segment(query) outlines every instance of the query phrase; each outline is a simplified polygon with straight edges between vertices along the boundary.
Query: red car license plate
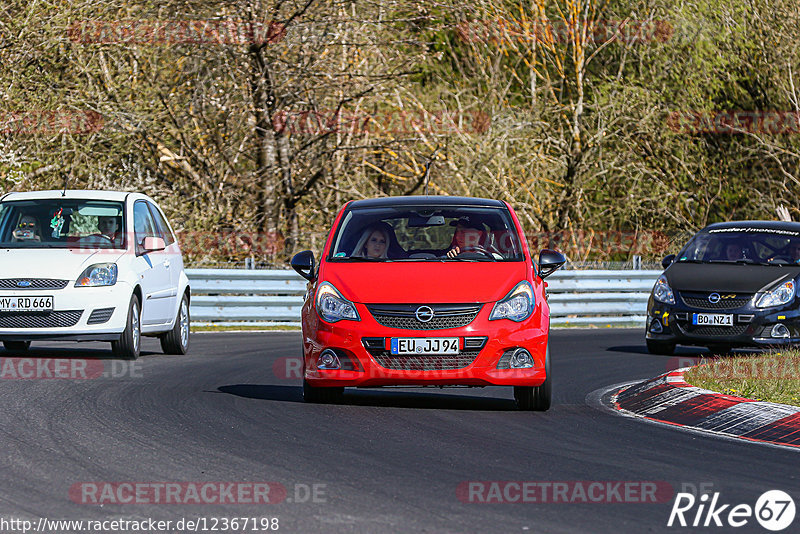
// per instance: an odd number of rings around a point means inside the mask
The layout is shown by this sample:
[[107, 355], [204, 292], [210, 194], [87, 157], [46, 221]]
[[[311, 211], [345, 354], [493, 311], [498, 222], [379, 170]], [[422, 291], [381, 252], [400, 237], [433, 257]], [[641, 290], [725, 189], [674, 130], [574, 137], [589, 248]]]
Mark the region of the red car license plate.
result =
[[459, 354], [459, 337], [452, 337], [450, 338], [391, 338], [391, 354], [396, 355], [425, 354]]

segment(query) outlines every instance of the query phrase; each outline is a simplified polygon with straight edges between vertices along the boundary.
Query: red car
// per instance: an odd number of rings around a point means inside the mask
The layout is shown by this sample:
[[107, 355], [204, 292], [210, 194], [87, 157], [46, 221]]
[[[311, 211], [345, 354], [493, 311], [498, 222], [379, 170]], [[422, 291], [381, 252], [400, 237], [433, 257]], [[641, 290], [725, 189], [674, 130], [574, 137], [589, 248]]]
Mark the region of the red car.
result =
[[551, 400], [550, 358], [548, 349], [549, 311], [543, 279], [565, 263], [564, 255], [551, 250], [541, 250], [537, 266], [533, 261], [517, 217], [509, 204], [496, 200], [457, 197], [415, 196], [363, 200], [348, 202], [337, 216], [317, 267], [311, 250], [293, 256], [291, 266], [310, 282], [302, 313], [304, 349], [304, 399], [309, 402], [334, 402], [342, 396], [344, 387], [417, 386], [513, 386], [517, 405], [524, 410], [548, 410]]

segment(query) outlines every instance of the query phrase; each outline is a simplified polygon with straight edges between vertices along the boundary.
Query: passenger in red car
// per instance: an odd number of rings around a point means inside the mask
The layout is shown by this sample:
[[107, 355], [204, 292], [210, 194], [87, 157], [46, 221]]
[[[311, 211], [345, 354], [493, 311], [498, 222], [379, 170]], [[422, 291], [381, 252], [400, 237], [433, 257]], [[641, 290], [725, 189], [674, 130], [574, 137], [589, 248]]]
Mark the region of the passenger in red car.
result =
[[354, 250], [353, 256], [367, 258], [383, 259], [387, 258], [387, 254], [389, 243], [389, 233], [383, 226], [370, 226], [365, 229]]

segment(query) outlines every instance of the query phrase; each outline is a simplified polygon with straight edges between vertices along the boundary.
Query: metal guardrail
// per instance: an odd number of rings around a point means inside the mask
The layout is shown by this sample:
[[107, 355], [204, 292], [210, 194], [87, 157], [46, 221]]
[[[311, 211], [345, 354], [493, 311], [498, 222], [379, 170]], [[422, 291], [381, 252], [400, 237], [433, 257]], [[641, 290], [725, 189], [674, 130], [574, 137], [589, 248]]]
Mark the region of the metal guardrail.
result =
[[[279, 270], [186, 269], [192, 289], [191, 312], [193, 324], [212, 324], [224, 326], [247, 325], [298, 325], [307, 282], [293, 271]], [[661, 271], [657, 270], [561, 270], [547, 278], [552, 324], [593, 324], [644, 323], [647, 303], [651, 289]]]

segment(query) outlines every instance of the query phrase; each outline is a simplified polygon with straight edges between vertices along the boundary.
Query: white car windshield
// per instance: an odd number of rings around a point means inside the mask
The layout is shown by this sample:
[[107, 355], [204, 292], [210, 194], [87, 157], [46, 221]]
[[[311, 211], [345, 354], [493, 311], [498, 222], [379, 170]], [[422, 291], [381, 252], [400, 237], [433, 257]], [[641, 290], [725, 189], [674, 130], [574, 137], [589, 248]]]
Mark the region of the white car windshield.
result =
[[520, 238], [509, 212], [501, 208], [452, 206], [357, 208], [346, 212], [336, 234], [329, 261], [522, 261]]
[[125, 248], [123, 202], [55, 198], [28, 200], [8, 201], [0, 203], [0, 247], [5, 248]]

